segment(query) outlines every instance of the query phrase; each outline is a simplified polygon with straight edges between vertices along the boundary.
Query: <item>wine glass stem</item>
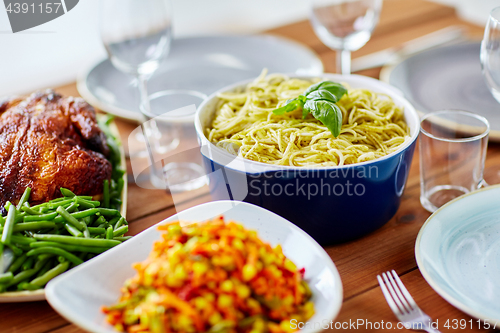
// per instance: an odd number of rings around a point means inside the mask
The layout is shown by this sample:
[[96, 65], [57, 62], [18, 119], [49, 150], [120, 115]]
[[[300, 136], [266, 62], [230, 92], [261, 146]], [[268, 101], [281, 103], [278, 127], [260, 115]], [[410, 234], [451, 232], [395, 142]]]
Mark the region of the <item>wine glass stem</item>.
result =
[[151, 182], [155, 187], [162, 188], [160, 187], [167, 188], [162, 186], [163, 178], [163, 172], [161, 167], [155, 163], [155, 152], [158, 151], [159, 141], [158, 133], [159, 133], [155, 120], [149, 116], [151, 114], [151, 110], [149, 96], [147, 90], [147, 77], [143, 75], [138, 75], [137, 79], [139, 83], [140, 99], [145, 111], [149, 114], [143, 114], [145, 120], [142, 125], [142, 129], [150, 162], [150, 176]]
[[337, 53], [336, 66], [337, 64], [336, 69], [337, 73], [346, 74], [350, 74], [351, 70], [351, 52], [348, 50], [342, 49], [344, 50], [337, 50], [336, 55]]

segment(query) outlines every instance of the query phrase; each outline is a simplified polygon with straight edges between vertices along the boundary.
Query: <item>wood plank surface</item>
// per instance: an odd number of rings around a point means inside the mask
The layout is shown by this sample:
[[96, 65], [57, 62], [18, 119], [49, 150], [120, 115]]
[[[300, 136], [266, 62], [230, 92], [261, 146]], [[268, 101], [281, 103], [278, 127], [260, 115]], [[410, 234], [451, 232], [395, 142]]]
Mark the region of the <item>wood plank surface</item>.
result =
[[[399, 210], [389, 222], [378, 230], [360, 239], [343, 244], [325, 247], [337, 267], [343, 281], [344, 293], [344, 303], [336, 322], [344, 325], [346, 331], [394, 331], [397, 323], [382, 294], [376, 279], [377, 274], [392, 269], [397, 271], [420, 307], [439, 323], [439, 329], [444, 332], [450, 331], [443, 327], [447, 320], [471, 320], [472, 318], [453, 307], [432, 290], [418, 270], [414, 255], [414, 242], [421, 227], [430, 214], [419, 205], [420, 186], [417, 148], [412, 162], [406, 187]], [[419, 0], [385, 0], [381, 18], [372, 38], [365, 47], [353, 53], [353, 58], [398, 45], [415, 38], [448, 26], [459, 25], [465, 27], [470, 38], [481, 39], [483, 28], [464, 22], [457, 17], [453, 8]], [[147, 190], [131, 184], [128, 195], [128, 216], [130, 224], [130, 234], [135, 234], [176, 213], [176, 209], [182, 210], [211, 200], [207, 187], [177, 196], [175, 202], [169, 193], [159, 190]], [[84, 332], [55, 313], [46, 302], [0, 304], [0, 332], [40, 333], [44, 332], [63, 333], [79, 333]], [[270, 30], [268, 33], [295, 40], [312, 48], [323, 61], [327, 73], [335, 70], [335, 52], [329, 49], [318, 40], [307, 20]], [[489, 143], [484, 179], [491, 184], [500, 182], [500, 148], [499, 144]], [[138, 125], [117, 119], [123, 140], [127, 140], [128, 133]], [[55, 89], [66, 95], [78, 95], [75, 83]], [[478, 328], [477, 322], [473, 319], [474, 327], [460, 330], [464, 332], [487, 332], [493, 329]], [[358, 73], [378, 78], [380, 67]], [[392, 324], [392, 329], [377, 329], [372, 325], [383, 322]], [[345, 326], [359, 320], [373, 324], [362, 327]]]

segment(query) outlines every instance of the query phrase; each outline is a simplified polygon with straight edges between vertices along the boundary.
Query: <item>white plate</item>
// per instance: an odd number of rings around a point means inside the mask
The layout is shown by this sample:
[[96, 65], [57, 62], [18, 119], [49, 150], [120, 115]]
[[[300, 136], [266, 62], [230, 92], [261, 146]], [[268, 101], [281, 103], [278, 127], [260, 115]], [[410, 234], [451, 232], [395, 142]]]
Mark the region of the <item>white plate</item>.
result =
[[[191, 208], [169, 218], [161, 223], [178, 220], [193, 221], [203, 221], [223, 214], [227, 220], [235, 220], [250, 229], [257, 230], [259, 237], [273, 245], [281, 244], [285, 255], [300, 267], [305, 267], [305, 278], [312, 290], [316, 313], [309, 321], [323, 325], [336, 317], [342, 304], [343, 292], [341, 281], [336, 267], [322, 247], [303, 231], [285, 219], [265, 209], [246, 203], [234, 201], [215, 201]], [[112, 326], [106, 324], [104, 315], [100, 310], [101, 306], [114, 304], [120, 296], [120, 289], [126, 279], [135, 275], [135, 271], [130, 267], [133, 263], [145, 260], [152, 249], [153, 243], [161, 238], [155, 225], [126, 242], [52, 280], [46, 288], [47, 300], [56, 311], [68, 320], [86, 330], [96, 333], [108, 333], [115, 332]], [[322, 330], [308, 329], [303, 332], [319, 332]]]
[[433, 289], [450, 303], [467, 314], [494, 324], [500, 325], [500, 280], [500, 185], [495, 185], [462, 196], [450, 202], [431, 215], [421, 229], [416, 240], [415, 251], [417, 263], [422, 274]]
[[[220, 36], [183, 38], [173, 40], [170, 53], [165, 61], [148, 82], [148, 92], [152, 93], [164, 90], [191, 90], [207, 95], [234, 82], [257, 77], [265, 67], [271, 72], [318, 75], [323, 72], [322, 62], [312, 51], [303, 45], [293, 41], [268, 35], [252, 35], [250, 36]], [[92, 105], [117, 116], [131, 120], [142, 121], [139, 112], [139, 92], [134, 78], [119, 71], [106, 59], [97, 64], [80, 76], [77, 83], [79, 93]], [[201, 100], [183, 95], [176, 98], [172, 97], [171, 110], [195, 103], [197, 107]]]
[[480, 60], [480, 42], [468, 42], [459, 44], [434, 48], [409, 57], [397, 64], [383, 68], [380, 79], [400, 89], [417, 110], [423, 113], [440, 110], [453, 109], [470, 111], [481, 115], [487, 118], [491, 125], [490, 139], [500, 142], [500, 105], [492, 96], [482, 76]]
[[[38, 301], [45, 300], [45, 289], [38, 289], [40, 290], [28, 291], [17, 291], [0, 293], [0, 303], [10, 303]], [[127, 206], [128, 180], [126, 172], [123, 176], [124, 184], [121, 196], [122, 204], [120, 212], [123, 217], [126, 217]], [[118, 141], [121, 156], [120, 167], [126, 171], [126, 163], [124, 150], [122, 145], [120, 141]], [[119, 140], [120, 138], [119, 132], [115, 122], [113, 121], [110, 125], [110, 129], [114, 136]]]

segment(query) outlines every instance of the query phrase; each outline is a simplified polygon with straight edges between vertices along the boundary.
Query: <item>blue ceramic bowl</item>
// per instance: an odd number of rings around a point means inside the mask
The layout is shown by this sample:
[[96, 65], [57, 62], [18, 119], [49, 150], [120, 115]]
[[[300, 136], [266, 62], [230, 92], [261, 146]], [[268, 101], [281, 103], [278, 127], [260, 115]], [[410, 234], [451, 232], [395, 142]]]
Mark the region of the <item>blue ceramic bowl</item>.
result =
[[215, 200], [239, 200], [249, 202], [274, 212], [294, 223], [308, 233], [322, 245], [348, 241], [364, 235], [382, 226], [392, 218], [398, 209], [406, 182], [420, 127], [418, 114], [410, 103], [404, 99], [398, 90], [383, 82], [359, 75], [350, 75], [322, 74], [325, 79], [349, 84], [353, 88], [364, 88], [384, 93], [392, 97], [396, 103], [404, 108], [405, 117], [410, 129], [410, 138], [396, 151], [382, 158], [353, 165], [337, 167], [303, 167], [275, 166], [234, 156], [210, 143], [205, 135], [205, 130], [212, 121], [218, 100], [217, 93], [232, 91], [244, 86], [250, 81], [241, 82], [220, 90], [207, 98], [200, 106], [195, 117], [195, 124], [205, 168], [209, 178], [209, 185], [212, 196]]

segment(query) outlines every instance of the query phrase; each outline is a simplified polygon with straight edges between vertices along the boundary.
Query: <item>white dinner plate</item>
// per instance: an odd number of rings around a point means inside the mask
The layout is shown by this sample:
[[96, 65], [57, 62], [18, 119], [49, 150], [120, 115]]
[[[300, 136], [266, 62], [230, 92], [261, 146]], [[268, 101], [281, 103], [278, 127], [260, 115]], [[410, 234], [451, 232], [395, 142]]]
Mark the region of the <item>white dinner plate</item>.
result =
[[500, 285], [499, 281], [500, 271], [500, 184], [466, 194], [448, 203], [431, 215], [421, 229], [416, 240], [415, 251], [418, 266], [423, 276], [434, 290], [450, 303], [467, 314], [490, 323], [500, 325]]
[[[279, 37], [267, 35], [251, 35], [247, 36], [221, 36], [182, 38], [173, 40], [169, 55], [148, 83], [148, 92], [152, 93], [164, 90], [193, 91], [207, 95], [234, 82], [257, 77], [265, 67], [271, 72], [318, 75], [323, 72], [323, 64], [316, 54], [302, 44]], [[106, 59], [98, 63], [79, 77], [77, 84], [79, 93], [93, 106], [117, 116], [131, 120], [141, 121], [139, 109], [139, 94], [136, 81], [132, 76], [123, 73], [114, 68], [110, 61]], [[170, 105], [172, 110], [194, 103], [197, 107], [201, 100], [181, 94], [177, 97], [173, 96]]]
[[470, 111], [481, 115], [488, 119], [491, 126], [490, 139], [500, 142], [500, 105], [492, 96], [482, 76], [480, 60], [480, 42], [465, 42], [431, 49], [409, 57], [394, 65], [384, 67], [380, 76], [381, 80], [399, 88], [419, 112], [426, 113], [433, 111], [451, 109]]
[[[298, 266], [305, 268], [305, 279], [311, 288], [316, 312], [309, 322], [324, 325], [335, 319], [341, 307], [343, 296], [342, 284], [336, 267], [324, 249], [303, 231], [287, 220], [267, 210], [247, 203], [234, 201], [215, 201], [193, 207], [171, 217], [160, 223], [166, 223], [180, 219], [186, 221], [202, 221], [222, 215], [228, 220], [233, 220], [243, 224], [247, 229], [257, 230], [259, 237], [274, 246], [281, 243], [284, 254]], [[130, 265], [145, 260], [152, 249], [153, 243], [161, 238], [155, 225], [126, 242], [96, 257], [49, 282], [46, 292], [48, 302], [62, 316], [84, 329], [96, 333], [111, 333], [116, 331], [106, 322], [104, 314], [100, 310], [101, 306], [114, 304], [120, 296], [120, 289], [125, 281], [136, 273]], [[311, 324], [304, 332], [321, 332], [322, 328]]]

